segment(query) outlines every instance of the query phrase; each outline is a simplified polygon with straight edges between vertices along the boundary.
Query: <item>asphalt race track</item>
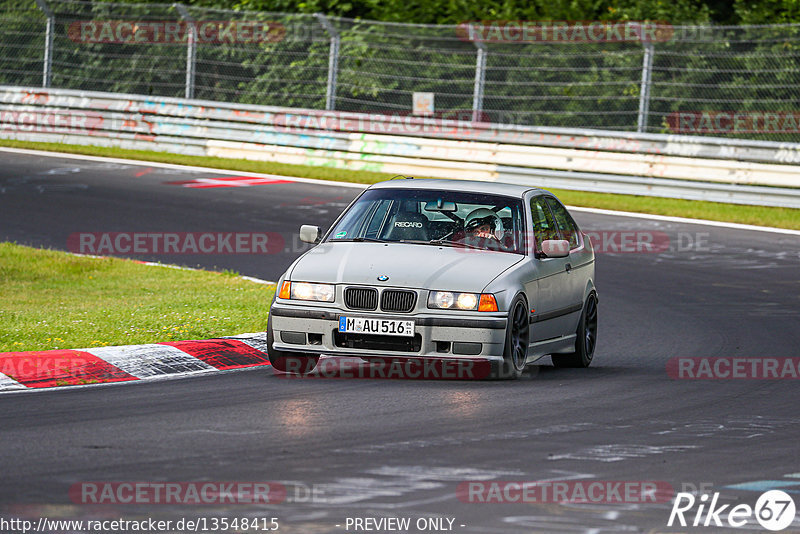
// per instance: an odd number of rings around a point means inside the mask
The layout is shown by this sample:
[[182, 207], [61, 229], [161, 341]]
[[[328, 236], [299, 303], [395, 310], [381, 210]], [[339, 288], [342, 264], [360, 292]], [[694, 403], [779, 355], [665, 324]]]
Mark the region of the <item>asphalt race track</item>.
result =
[[[18, 394], [0, 395], [0, 516], [92, 518], [137, 517], [277, 517], [284, 533], [344, 533], [347, 518], [406, 518], [453, 518], [452, 531], [465, 533], [574, 532], [720, 532], [718, 527], [667, 527], [672, 501], [636, 503], [476, 503], [456, 496], [463, 481], [653, 481], [669, 484], [676, 492], [701, 488], [708, 494], [719, 492], [719, 503], [753, 505], [764, 490], [781, 487], [800, 501], [800, 390], [796, 379], [691, 380], [671, 378], [666, 367], [672, 358], [703, 357], [766, 358], [800, 357], [800, 236], [574, 212], [584, 232], [660, 232], [668, 236], [670, 249], [655, 253], [600, 251], [597, 261], [600, 319], [599, 344], [592, 367], [585, 370], [554, 369], [546, 357], [516, 382], [360, 379], [285, 379], [264, 368], [191, 379]], [[216, 269], [230, 269], [273, 281], [303, 249], [295, 237], [300, 223], [328, 225], [357, 193], [358, 189], [306, 183], [271, 183], [249, 187], [194, 188], [171, 184], [221, 175], [0, 152], [0, 240], [67, 250], [70, 235], [83, 232], [272, 232], [281, 235], [285, 247], [273, 254], [144, 254], [130, 257]], [[79, 505], [70, 500], [69, 487], [83, 481], [275, 481], [287, 486], [287, 501], [272, 505]], [[784, 532], [800, 532], [799, 518]], [[752, 520], [748, 531], [761, 528]]]

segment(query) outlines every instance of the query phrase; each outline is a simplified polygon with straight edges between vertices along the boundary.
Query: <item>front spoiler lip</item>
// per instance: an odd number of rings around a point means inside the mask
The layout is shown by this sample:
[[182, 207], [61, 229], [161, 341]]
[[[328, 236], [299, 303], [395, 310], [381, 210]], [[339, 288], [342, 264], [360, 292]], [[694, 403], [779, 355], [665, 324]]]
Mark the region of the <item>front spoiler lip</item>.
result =
[[[494, 330], [507, 328], [507, 319], [494, 316], [489, 316], [485, 318], [477, 318], [473, 317], [463, 318], [447, 316], [437, 317], [420, 317], [412, 315], [395, 316], [390, 315], [386, 318], [394, 318], [402, 320], [414, 320], [416, 325], [423, 326], [490, 329]], [[338, 322], [340, 316], [348, 314], [364, 316], [369, 316], [369, 314], [355, 310], [351, 312], [338, 310], [325, 310], [317, 308], [312, 308], [289, 306], [284, 306], [273, 304], [269, 313], [278, 316], [334, 321]]]
[[503, 362], [503, 356], [482, 355], [480, 356], [464, 356], [449, 354], [442, 354], [442, 356], [424, 355], [414, 354], [399, 352], [376, 352], [372, 351], [356, 352], [351, 352], [344, 349], [341, 351], [316, 351], [304, 347], [299, 349], [296, 345], [274, 342], [273, 347], [277, 350], [299, 353], [304, 353], [310, 356], [344, 357], [367, 358], [379, 358], [413, 360], [459, 361], [473, 361]]

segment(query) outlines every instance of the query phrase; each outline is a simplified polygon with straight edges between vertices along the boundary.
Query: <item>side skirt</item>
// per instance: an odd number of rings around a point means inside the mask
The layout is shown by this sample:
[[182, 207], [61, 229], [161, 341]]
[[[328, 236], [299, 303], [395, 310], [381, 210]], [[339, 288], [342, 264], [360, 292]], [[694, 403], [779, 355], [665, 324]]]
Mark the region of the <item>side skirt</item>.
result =
[[541, 341], [530, 344], [528, 348], [528, 354], [527, 363], [532, 363], [545, 356], [555, 353], [569, 353], [575, 351], [576, 334], [570, 334], [570, 335]]

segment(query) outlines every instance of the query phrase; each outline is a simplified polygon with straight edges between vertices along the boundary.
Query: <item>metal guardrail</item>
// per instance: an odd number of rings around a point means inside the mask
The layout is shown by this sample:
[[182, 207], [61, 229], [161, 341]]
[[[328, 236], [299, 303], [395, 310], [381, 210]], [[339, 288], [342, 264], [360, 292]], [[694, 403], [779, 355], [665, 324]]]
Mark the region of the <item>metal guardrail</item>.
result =
[[[243, 124], [278, 125], [304, 124], [309, 132], [314, 129], [313, 121], [305, 120], [312, 117], [322, 130], [361, 133], [382, 131], [397, 135], [423, 135], [430, 138], [453, 138], [452, 129], [459, 129], [459, 139], [512, 144], [588, 149], [604, 151], [683, 156], [783, 164], [800, 163], [800, 143], [789, 143], [680, 135], [628, 133], [604, 130], [553, 128], [476, 123], [460, 120], [444, 120], [416, 117], [320, 111], [197, 100], [189, 101], [175, 98], [107, 93], [0, 86], [0, 103], [44, 105], [42, 99], [47, 98], [46, 106], [76, 109], [92, 109], [188, 118], [219, 120], [233, 120]], [[399, 118], [405, 124], [403, 132], [396, 127]], [[85, 108], [87, 98], [91, 99], [91, 108]], [[386, 118], [385, 128], [381, 129], [382, 118]]]
[[495, 125], [464, 120], [445, 120], [396, 115], [376, 115], [292, 109], [136, 95], [0, 86], [0, 138], [82, 144], [279, 162], [427, 176], [504, 181], [558, 188], [800, 208], [800, 166], [789, 164], [800, 162], [800, 145], [795, 144], [723, 139]]

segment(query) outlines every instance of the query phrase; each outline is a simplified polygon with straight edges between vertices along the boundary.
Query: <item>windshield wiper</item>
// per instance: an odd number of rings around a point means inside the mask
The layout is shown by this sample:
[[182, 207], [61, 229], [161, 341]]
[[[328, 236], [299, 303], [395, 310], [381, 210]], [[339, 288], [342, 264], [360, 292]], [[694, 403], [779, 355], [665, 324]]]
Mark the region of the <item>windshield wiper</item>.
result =
[[482, 247], [466, 243], [440, 239], [438, 240], [430, 240], [427, 244], [459, 247], [470, 248], [478, 250], [488, 250]]
[[338, 241], [365, 242], [384, 243], [388, 243], [392, 241], [383, 239], [367, 237], [357, 237], [349, 240], [336, 240]]
[[479, 250], [487, 250], [486, 248], [466, 243], [447, 240], [417, 240], [409, 239], [391, 240], [366, 237], [357, 237], [350, 239], [341, 239], [333, 240], [333, 242], [361, 242], [384, 243], [402, 243], [411, 244], [434, 245], [469, 248]]

